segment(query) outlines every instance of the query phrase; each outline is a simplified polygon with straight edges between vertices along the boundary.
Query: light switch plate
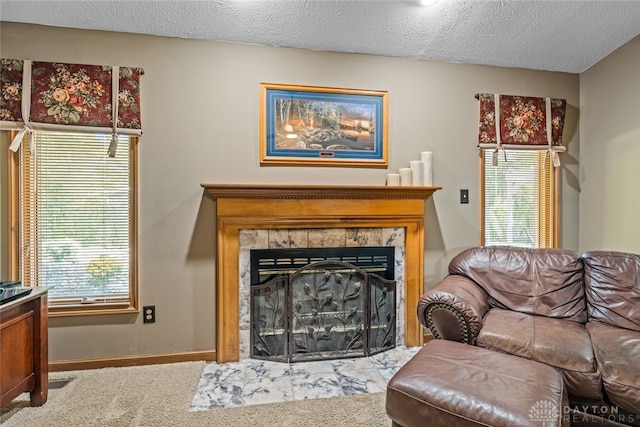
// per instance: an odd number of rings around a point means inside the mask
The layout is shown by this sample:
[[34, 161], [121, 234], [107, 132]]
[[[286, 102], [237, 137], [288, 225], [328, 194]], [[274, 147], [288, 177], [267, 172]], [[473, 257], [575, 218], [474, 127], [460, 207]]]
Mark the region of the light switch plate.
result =
[[463, 204], [468, 204], [469, 202], [469, 190], [467, 189], [461, 189], [460, 192], [460, 203]]

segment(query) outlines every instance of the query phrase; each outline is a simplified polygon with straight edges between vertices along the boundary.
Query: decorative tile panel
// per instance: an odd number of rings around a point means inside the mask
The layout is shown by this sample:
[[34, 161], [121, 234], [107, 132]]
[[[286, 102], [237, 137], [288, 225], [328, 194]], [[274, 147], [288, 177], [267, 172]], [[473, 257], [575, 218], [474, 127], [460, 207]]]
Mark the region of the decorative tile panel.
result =
[[335, 228], [337, 229], [308, 229], [308, 247], [346, 247], [345, 234], [345, 229]]
[[268, 249], [276, 249], [291, 248], [290, 234], [288, 229], [269, 229], [268, 232]]
[[313, 246], [309, 246], [309, 230], [305, 229], [289, 229], [289, 241], [292, 248], [302, 248], [315, 247]]
[[382, 246], [382, 228], [346, 228], [346, 247], [365, 247]]
[[239, 244], [241, 248], [249, 250], [250, 249], [260, 249], [268, 247], [268, 230], [264, 229], [242, 229], [239, 233]]
[[381, 246], [405, 247], [405, 237], [404, 228], [382, 228], [382, 241]]

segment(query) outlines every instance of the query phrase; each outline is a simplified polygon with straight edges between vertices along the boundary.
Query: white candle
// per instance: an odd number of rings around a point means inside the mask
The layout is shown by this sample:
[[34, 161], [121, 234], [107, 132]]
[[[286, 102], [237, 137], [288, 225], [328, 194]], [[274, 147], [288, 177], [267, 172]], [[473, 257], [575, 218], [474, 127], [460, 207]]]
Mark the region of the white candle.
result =
[[428, 151], [421, 152], [421, 160], [423, 164], [423, 185], [428, 186], [433, 186], [433, 161], [432, 163], [433, 156], [432, 152]]
[[399, 169], [400, 181], [400, 185], [403, 186], [411, 186], [412, 184], [412, 173], [410, 168], [401, 168]]
[[387, 186], [399, 186], [400, 184], [400, 175], [396, 173], [389, 173], [391, 174], [387, 174], [387, 178], [386, 183]]
[[412, 174], [412, 186], [420, 186], [424, 185], [424, 169], [423, 162], [419, 160], [410, 161], [410, 167]]

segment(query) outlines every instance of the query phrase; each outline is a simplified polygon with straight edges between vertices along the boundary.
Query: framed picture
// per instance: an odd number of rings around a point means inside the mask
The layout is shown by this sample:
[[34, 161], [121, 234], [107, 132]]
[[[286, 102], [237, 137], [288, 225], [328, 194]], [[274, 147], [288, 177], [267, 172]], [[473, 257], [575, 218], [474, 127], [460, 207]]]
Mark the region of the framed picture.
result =
[[260, 165], [350, 166], [355, 167], [377, 167], [386, 168], [388, 164], [388, 93], [384, 91], [349, 89], [326, 87], [286, 85], [281, 84], [261, 83], [260, 105]]

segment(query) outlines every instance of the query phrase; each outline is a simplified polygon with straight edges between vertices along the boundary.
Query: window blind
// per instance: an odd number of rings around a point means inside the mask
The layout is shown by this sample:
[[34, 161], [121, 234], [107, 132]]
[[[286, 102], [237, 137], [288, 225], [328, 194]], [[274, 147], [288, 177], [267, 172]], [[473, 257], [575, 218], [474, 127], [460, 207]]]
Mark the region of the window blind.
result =
[[483, 205], [483, 245], [502, 245], [526, 247], [549, 247], [553, 246], [554, 180], [553, 168], [548, 153], [537, 151], [524, 151], [510, 150], [505, 152], [507, 161], [500, 162], [497, 166], [492, 164], [492, 153], [483, 149], [483, 174], [484, 178]]
[[110, 134], [67, 133], [38, 131], [34, 133], [34, 151], [22, 146], [20, 151], [20, 217], [21, 277], [25, 285], [55, 286], [48, 294], [52, 303], [123, 303], [129, 301], [130, 291], [132, 220], [132, 177], [130, 139], [125, 136], [119, 136], [118, 144], [120, 148], [114, 158], [105, 155], [112, 138]]

